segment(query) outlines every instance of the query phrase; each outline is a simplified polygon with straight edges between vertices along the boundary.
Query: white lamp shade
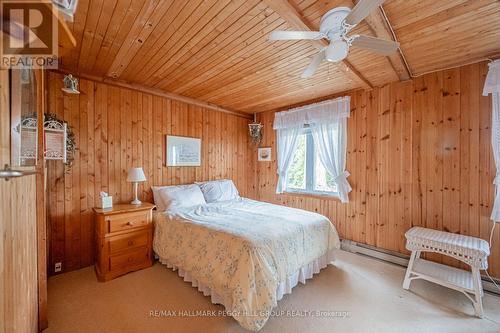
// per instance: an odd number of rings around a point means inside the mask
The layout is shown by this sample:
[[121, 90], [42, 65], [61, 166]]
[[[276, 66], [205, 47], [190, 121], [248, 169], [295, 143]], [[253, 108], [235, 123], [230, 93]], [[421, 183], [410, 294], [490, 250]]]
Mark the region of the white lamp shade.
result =
[[142, 168], [138, 167], [140, 168], [131, 168], [128, 173], [127, 179], [127, 182], [142, 182], [146, 181], [146, 177]]

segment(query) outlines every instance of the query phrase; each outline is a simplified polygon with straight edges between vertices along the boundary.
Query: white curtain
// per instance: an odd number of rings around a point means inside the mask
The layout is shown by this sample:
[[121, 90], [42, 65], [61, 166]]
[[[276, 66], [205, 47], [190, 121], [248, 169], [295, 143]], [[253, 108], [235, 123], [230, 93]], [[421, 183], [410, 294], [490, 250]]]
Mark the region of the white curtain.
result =
[[306, 124], [311, 125], [317, 123], [329, 123], [336, 122], [342, 119], [350, 117], [350, 96], [339, 98], [318, 103], [312, 104], [282, 112], [276, 113], [273, 128], [277, 130], [278, 129], [294, 127], [302, 127]]
[[316, 149], [319, 154], [319, 159], [329, 174], [332, 176], [337, 188], [341, 202], [345, 203], [349, 202], [348, 194], [352, 189], [347, 179], [350, 174], [345, 170], [346, 160], [347, 132], [347, 119], [344, 118], [339, 121], [321, 124], [315, 124], [310, 127], [313, 137]]
[[286, 187], [287, 173], [296, 149], [298, 137], [301, 133], [305, 125], [309, 125], [313, 135], [314, 141], [319, 153], [320, 161], [333, 178], [338, 189], [340, 198], [343, 203], [348, 202], [348, 193], [352, 190], [347, 180], [349, 173], [345, 170], [346, 160], [347, 130], [347, 119], [350, 114], [350, 96], [344, 97], [276, 113], [273, 127], [277, 132], [278, 183], [276, 193], [283, 193]]
[[290, 128], [283, 128], [277, 130], [277, 144], [278, 182], [277, 186], [276, 193], [281, 193], [285, 190], [288, 170], [293, 159], [294, 153], [296, 149], [299, 135], [303, 129], [299, 127], [292, 127]]
[[493, 153], [497, 171], [496, 176], [493, 183], [495, 184], [496, 190], [493, 208], [491, 216], [491, 219], [497, 222], [500, 222], [500, 60], [497, 60], [489, 64], [489, 69], [485, 84], [483, 91], [483, 95], [486, 96], [492, 93], [492, 143]]

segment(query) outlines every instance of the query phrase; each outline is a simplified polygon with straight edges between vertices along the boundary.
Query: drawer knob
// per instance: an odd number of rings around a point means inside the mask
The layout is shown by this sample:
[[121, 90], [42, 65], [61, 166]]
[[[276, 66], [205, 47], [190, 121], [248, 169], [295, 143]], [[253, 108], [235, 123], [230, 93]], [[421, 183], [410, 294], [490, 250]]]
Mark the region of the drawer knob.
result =
[[133, 226], [135, 224], [132, 222], [127, 222], [128, 227], [129, 226]]
[[128, 246], [132, 246], [134, 244], [133, 240], [129, 240], [128, 242]]

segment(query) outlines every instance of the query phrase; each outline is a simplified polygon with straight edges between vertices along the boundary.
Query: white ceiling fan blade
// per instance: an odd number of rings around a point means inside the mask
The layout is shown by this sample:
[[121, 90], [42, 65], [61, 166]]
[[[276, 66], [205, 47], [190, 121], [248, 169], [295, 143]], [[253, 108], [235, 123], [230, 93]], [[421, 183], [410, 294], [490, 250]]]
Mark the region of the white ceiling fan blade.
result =
[[325, 52], [323, 49], [322, 51], [313, 57], [311, 62], [310, 64], [301, 75], [302, 78], [308, 78], [314, 75], [315, 72], [321, 63], [325, 58]]
[[272, 31], [269, 37], [270, 40], [312, 40], [319, 39], [323, 38], [323, 34], [319, 32], [313, 31]]
[[350, 25], [356, 25], [364, 19], [375, 9], [382, 4], [386, 0], [360, 0], [345, 19], [345, 22]]
[[397, 42], [368, 36], [362, 35], [353, 36], [352, 46], [361, 48], [369, 50], [382, 55], [388, 55], [394, 52], [398, 49], [400, 44]]

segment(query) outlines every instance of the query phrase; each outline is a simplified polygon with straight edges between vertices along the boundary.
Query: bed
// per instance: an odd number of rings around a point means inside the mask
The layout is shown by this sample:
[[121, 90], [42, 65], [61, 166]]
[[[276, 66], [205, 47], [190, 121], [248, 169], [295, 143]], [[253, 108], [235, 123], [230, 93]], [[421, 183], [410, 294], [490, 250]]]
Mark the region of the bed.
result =
[[190, 282], [207, 296], [211, 296], [211, 302], [221, 304], [226, 308], [226, 313], [232, 316], [246, 329], [257, 331], [264, 326], [277, 302], [299, 282], [303, 283], [329, 264], [333, 259], [333, 252], [340, 247], [339, 237], [334, 227], [327, 218], [317, 213], [266, 203], [239, 197], [232, 200], [222, 201], [187, 207], [179, 207], [161, 212], [156, 212], [154, 216], [155, 230], [153, 246], [160, 262], [175, 270], [186, 281]]

